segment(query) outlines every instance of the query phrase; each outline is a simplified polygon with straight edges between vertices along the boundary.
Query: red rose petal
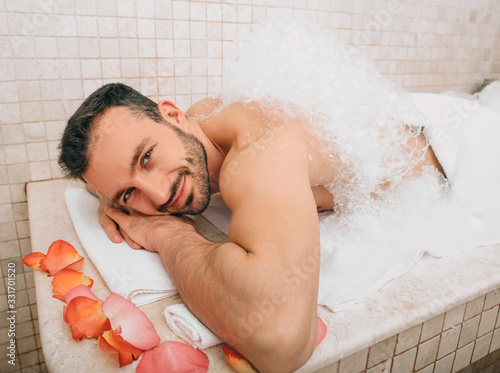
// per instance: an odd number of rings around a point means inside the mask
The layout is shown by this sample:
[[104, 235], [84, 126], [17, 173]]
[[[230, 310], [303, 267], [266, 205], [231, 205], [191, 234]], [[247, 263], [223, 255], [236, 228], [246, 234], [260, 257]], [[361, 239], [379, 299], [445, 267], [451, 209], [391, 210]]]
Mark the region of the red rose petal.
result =
[[120, 367], [127, 365], [131, 363], [139, 357], [143, 350], [135, 347], [129, 343], [126, 342], [121, 336], [114, 333], [113, 330], [107, 330], [100, 335], [98, 339], [98, 347], [104, 352], [112, 354], [118, 354], [119, 358], [119, 363]]
[[63, 268], [68, 268], [77, 271], [83, 267], [84, 263], [84, 258], [78, 254], [78, 253], [71, 244], [63, 240], [58, 240], [51, 244], [45, 257], [41, 259], [39, 268], [52, 276]]
[[90, 338], [97, 338], [102, 332], [110, 329], [111, 325], [109, 320], [103, 312], [101, 306], [103, 302], [83, 296], [73, 297], [63, 309], [63, 319], [70, 328], [73, 338], [81, 340], [83, 337]]
[[22, 261], [23, 264], [33, 269], [41, 271], [40, 266], [40, 261], [46, 257], [46, 255], [42, 253], [38, 252], [34, 252], [24, 257]]
[[104, 331], [98, 338], [98, 346], [100, 350], [108, 354], [118, 354], [118, 350], [117, 350], [113, 347], [107, 342], [106, 338], [103, 338], [103, 334], [104, 335], [107, 333], [112, 332], [112, 330], [106, 330], [108, 331]]
[[227, 344], [223, 344], [223, 351], [226, 358], [230, 365], [239, 373], [258, 373], [253, 367], [248, 360]]
[[53, 289], [54, 297], [63, 301], [66, 294], [69, 290], [79, 285], [85, 285], [90, 289], [93, 284], [93, 280], [89, 277], [84, 275], [83, 273], [72, 270], [73, 269], [64, 268], [56, 273], [51, 283], [54, 287]]
[[172, 372], [181, 373], [203, 373], [207, 372], [209, 364], [209, 360], [206, 354], [183, 343], [175, 341], [165, 341], [155, 348], [145, 352], [136, 369], [136, 373], [168, 373]]

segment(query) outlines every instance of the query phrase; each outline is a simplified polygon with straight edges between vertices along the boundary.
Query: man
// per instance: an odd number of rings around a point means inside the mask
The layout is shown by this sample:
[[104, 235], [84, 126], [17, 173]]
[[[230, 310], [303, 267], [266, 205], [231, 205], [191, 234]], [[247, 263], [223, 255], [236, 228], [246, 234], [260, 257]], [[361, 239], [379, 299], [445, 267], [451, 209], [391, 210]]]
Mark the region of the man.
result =
[[[316, 342], [317, 320], [316, 315], [320, 254], [317, 210], [333, 210], [334, 198], [324, 186], [333, 180], [340, 167], [340, 159], [321, 154], [322, 140], [312, 136], [307, 130], [305, 120], [268, 108], [265, 103], [236, 103], [223, 108], [217, 99], [207, 98], [193, 105], [185, 114], [172, 102], [162, 100], [157, 104], [123, 84], [109, 84], [94, 92], [70, 118], [61, 143], [60, 164], [70, 177], [82, 178], [101, 197], [100, 222], [115, 243], [121, 240], [120, 233], [133, 248], [157, 251], [186, 305], [208, 327], [247, 358], [261, 371], [292, 371], [304, 364], [312, 353]], [[219, 192], [233, 214], [227, 243], [212, 243], [201, 237], [182, 214], [200, 214], [209, 203], [211, 193]], [[439, 166], [430, 148], [425, 157], [415, 168], [415, 173], [424, 165]]]

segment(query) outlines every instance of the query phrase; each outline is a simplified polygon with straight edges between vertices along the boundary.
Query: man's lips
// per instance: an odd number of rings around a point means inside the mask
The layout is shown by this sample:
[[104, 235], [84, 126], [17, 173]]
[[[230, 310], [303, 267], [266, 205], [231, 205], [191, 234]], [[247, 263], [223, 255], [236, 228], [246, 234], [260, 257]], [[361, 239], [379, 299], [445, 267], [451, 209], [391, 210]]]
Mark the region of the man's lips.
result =
[[177, 192], [172, 201], [168, 204], [168, 208], [177, 208], [181, 207], [186, 199], [187, 195], [186, 180], [186, 175], [184, 175], [181, 180], [181, 182], [178, 188], [177, 187]]

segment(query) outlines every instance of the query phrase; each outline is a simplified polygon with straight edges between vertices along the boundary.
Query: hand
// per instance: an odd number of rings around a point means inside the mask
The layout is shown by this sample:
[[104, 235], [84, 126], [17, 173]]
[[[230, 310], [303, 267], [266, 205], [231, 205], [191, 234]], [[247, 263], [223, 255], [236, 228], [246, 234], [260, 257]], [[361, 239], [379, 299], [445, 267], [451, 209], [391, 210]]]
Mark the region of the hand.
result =
[[106, 212], [108, 208], [122, 208], [112, 202], [108, 197], [101, 193], [94, 190], [96, 195], [100, 198], [100, 204], [98, 210], [98, 217], [100, 225], [104, 228], [105, 232], [112, 242], [117, 243], [121, 243], [123, 238], [133, 249], [141, 249], [141, 245], [140, 245], [131, 239], [124, 229], [120, 228], [118, 224], [111, 218], [110, 218]]
[[[186, 231], [195, 232], [195, 222], [190, 218], [183, 216], [178, 217], [169, 215], [145, 215], [135, 211], [127, 213], [115, 208], [110, 207], [106, 207], [105, 212], [108, 218], [120, 226], [120, 232], [127, 232], [126, 241], [130, 245], [129, 240], [134, 244], [133, 249], [141, 248], [141, 247], [149, 251], [157, 252], [157, 242], [160, 241], [163, 247], [169, 246], [167, 241], [172, 241]], [[168, 240], [163, 239], [167, 236]]]

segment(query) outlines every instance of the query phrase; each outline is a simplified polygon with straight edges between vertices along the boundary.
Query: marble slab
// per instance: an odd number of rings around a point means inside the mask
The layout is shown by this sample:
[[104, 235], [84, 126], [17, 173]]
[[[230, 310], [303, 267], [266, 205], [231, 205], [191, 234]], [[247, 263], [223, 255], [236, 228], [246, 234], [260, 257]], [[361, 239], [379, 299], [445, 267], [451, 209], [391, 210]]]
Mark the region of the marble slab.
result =
[[[52, 278], [39, 271], [34, 272], [41, 343], [48, 371], [52, 373], [65, 372], [89, 372], [118, 373], [135, 372], [138, 361], [120, 368], [118, 362], [117, 356], [109, 355], [99, 350], [96, 339], [73, 340], [69, 329], [64, 322], [62, 313], [64, 303], [52, 297]], [[29, 183], [27, 187], [32, 247], [33, 252], [39, 251], [45, 253], [52, 242], [59, 239], [65, 240], [71, 243], [80, 254], [85, 257], [85, 265], [81, 271], [94, 279], [93, 292], [103, 300], [111, 293], [96, 268], [88, 258], [84, 249], [81, 245], [73, 226], [64, 199], [64, 191], [69, 187], [84, 187], [81, 183], [65, 180], [51, 180], [39, 182]], [[140, 307], [154, 325], [162, 341], [169, 340], [183, 341], [172, 333], [166, 323], [163, 312], [168, 305], [182, 302], [179, 296], [174, 296]], [[208, 349], [204, 351], [210, 359], [210, 372], [234, 372], [224, 357], [221, 344]], [[214, 230], [208, 222], [197, 220], [198, 227], [215, 240], [220, 239], [218, 231]]]
[[[323, 307], [318, 307], [318, 313], [328, 327], [327, 335], [321, 345], [317, 347], [311, 358], [298, 372], [312, 372], [325, 367], [434, 317], [500, 287], [500, 245], [476, 248], [454, 256], [443, 258], [424, 257], [411, 271], [388, 283], [370, 297], [343, 311], [334, 313]], [[99, 350], [95, 340], [74, 341], [62, 317], [63, 302], [51, 297], [52, 291], [51, 279], [41, 272], [35, 271], [35, 281], [41, 341], [48, 370], [54, 373], [71, 371], [134, 372], [138, 361], [119, 369], [116, 356], [107, 355]], [[86, 254], [78, 239], [64, 201], [64, 191], [69, 187], [83, 187], [81, 183], [59, 179], [29, 183], [27, 192], [32, 245], [32, 251], [46, 252], [52, 242], [59, 239], [68, 240], [85, 258]], [[181, 302], [180, 297], [176, 296], [140, 307], [153, 323], [162, 340], [180, 340], [168, 329], [162, 311], [168, 305]], [[210, 362], [209, 372], [233, 372], [223, 354], [221, 344], [203, 351], [208, 355]], [[82, 271], [95, 280], [93, 290], [100, 298], [106, 298], [110, 292], [92, 263], [87, 259]], [[220, 233], [202, 217], [197, 217], [198, 230], [206, 237], [220, 242], [223, 238]]]

